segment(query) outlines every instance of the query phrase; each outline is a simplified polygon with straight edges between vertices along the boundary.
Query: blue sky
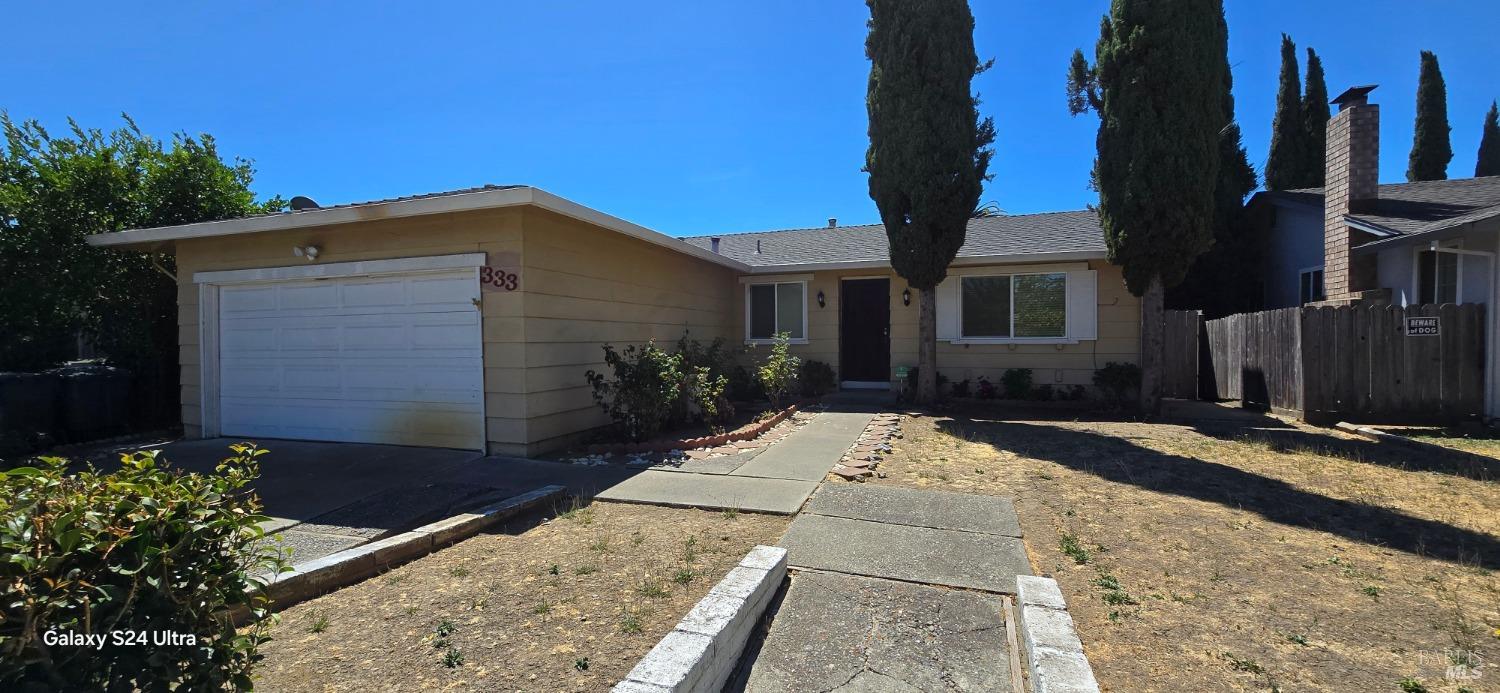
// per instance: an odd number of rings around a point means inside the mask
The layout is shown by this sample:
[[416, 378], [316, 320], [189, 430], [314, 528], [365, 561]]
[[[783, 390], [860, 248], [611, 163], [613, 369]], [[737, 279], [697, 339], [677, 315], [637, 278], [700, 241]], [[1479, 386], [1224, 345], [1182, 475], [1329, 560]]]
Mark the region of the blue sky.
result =
[[[670, 234], [682, 235], [823, 225], [829, 216], [848, 224], [879, 222], [861, 171], [866, 141], [864, 34], [867, 11], [862, 2], [778, 2], [326, 3], [294, 10], [280, 3], [29, 3], [8, 9], [6, 87], [0, 105], [14, 117], [61, 128], [69, 115], [92, 127], [114, 127], [122, 110], [153, 134], [212, 132], [224, 153], [255, 159], [258, 194], [305, 194], [327, 204], [495, 183], [528, 183]], [[1450, 177], [1471, 176], [1484, 111], [1500, 93], [1499, 3], [1451, 0], [1332, 2], [1228, 1], [1237, 111], [1256, 168], [1266, 157], [1283, 30], [1322, 55], [1331, 95], [1354, 83], [1380, 83], [1372, 99], [1382, 105], [1382, 181], [1403, 181], [1411, 136], [1419, 49], [1437, 51], [1447, 81], [1454, 157]], [[1076, 46], [1090, 55], [1107, 1], [1014, 2], [975, 0], [977, 52], [997, 62], [975, 85], [1000, 134], [986, 199], [1013, 213], [1081, 208], [1096, 198], [1087, 187], [1096, 120], [1066, 114], [1063, 89], [1066, 60]]]

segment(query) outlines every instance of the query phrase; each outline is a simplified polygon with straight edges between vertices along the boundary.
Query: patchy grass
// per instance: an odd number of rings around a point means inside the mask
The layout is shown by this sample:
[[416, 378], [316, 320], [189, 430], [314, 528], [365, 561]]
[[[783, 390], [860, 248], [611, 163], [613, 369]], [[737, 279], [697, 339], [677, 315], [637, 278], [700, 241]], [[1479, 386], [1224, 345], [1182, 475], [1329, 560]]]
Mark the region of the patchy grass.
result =
[[1463, 456], [1419, 455], [1328, 430], [1264, 419], [1250, 426], [1219, 423], [1195, 427], [1119, 421], [985, 420], [977, 407], [952, 416], [906, 419], [904, 435], [880, 469], [889, 477], [872, 483], [1008, 496], [1014, 500], [1035, 570], [1059, 579], [1098, 677], [1108, 691], [1160, 690], [1166, 680], [1174, 690], [1397, 690], [1410, 680], [1435, 691], [1482, 690], [1478, 683], [1444, 679], [1455, 658], [1471, 663], [1500, 662], [1500, 485]]
[[1403, 435], [1416, 440], [1491, 458], [1500, 458], [1500, 431], [1478, 426], [1456, 427], [1417, 427], [1381, 426], [1380, 429], [1394, 434]]
[[[598, 503], [561, 509], [571, 516], [507, 533], [485, 533], [391, 571], [384, 578], [368, 580], [285, 610], [257, 671], [257, 686], [266, 690], [387, 690], [397, 681], [403, 690], [443, 689], [608, 691], [755, 544], [776, 544], [789, 519], [748, 513], [730, 519], [715, 511]], [[313, 632], [320, 619], [328, 632]], [[595, 550], [601, 539], [607, 550]]]

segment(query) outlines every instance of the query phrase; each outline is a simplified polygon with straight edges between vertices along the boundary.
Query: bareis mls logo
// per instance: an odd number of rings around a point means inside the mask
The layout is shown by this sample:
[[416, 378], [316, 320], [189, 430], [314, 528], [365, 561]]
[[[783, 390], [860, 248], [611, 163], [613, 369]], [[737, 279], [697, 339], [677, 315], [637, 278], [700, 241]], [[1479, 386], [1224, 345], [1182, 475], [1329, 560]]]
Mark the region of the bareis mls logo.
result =
[[192, 646], [197, 644], [195, 634], [172, 631], [114, 630], [104, 633], [80, 633], [69, 631], [48, 630], [43, 635], [43, 641], [47, 646], [82, 647], [101, 650], [107, 645], [114, 646], [143, 646], [147, 645], [160, 646]]

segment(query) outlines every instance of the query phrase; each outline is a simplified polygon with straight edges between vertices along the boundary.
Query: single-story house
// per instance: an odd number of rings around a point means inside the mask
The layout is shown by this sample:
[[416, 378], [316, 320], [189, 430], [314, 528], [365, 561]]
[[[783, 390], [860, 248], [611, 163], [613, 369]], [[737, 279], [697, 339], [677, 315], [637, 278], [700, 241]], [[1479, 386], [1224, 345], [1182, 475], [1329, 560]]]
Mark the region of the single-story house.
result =
[[[797, 355], [829, 363], [846, 387], [890, 387], [897, 367], [916, 365], [917, 309], [904, 282], [891, 271], [883, 227], [860, 225], [676, 239], [529, 186], [486, 187], [326, 207], [302, 204], [292, 211], [237, 219], [101, 234], [88, 240], [99, 247], [174, 252], [177, 265], [183, 422], [188, 435], [368, 442], [475, 449], [525, 456], [563, 447], [605, 422], [583, 374], [602, 367], [602, 345], [676, 341], [686, 330], [696, 339], [762, 344], [778, 332], [789, 332]], [[940, 372], [955, 380], [984, 375], [995, 381], [1008, 368], [1033, 368], [1036, 384], [1090, 385], [1092, 373], [1109, 361], [1136, 362], [1139, 354], [1139, 305], [1106, 257], [1101, 227], [1092, 211], [976, 218], [939, 294]]]
[[[1267, 220], [1264, 308], [1271, 309], [1311, 304], [1334, 305], [1364, 303], [1401, 305], [1459, 303], [1497, 304], [1496, 255], [1500, 250], [1500, 176], [1379, 185], [1379, 106], [1368, 101], [1374, 85], [1351, 88], [1332, 101], [1340, 109], [1328, 122], [1324, 188], [1261, 192], [1250, 203], [1271, 212], [1260, 217]], [[1497, 416], [1495, 360], [1497, 337], [1493, 315], [1489, 315], [1487, 406], [1488, 415]]]

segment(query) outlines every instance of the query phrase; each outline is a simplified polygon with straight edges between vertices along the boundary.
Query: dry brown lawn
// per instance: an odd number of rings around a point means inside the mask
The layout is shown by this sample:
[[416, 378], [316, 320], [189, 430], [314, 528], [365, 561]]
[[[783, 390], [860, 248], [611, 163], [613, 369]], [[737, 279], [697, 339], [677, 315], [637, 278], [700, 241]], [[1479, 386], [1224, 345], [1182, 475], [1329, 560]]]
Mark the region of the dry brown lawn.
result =
[[454, 689], [513, 691], [606, 691], [623, 676], [755, 544], [775, 544], [790, 520], [781, 517], [630, 505], [595, 503], [513, 533], [482, 534], [379, 576], [285, 610], [257, 672], [257, 686], [267, 691], [344, 691]]
[[[1110, 421], [990, 420], [980, 412], [908, 419], [880, 483], [1014, 497], [1034, 567], [1060, 581], [1101, 684], [1111, 691], [1310, 690], [1401, 690], [1403, 678], [1430, 691], [1500, 690], [1500, 488], [1492, 469], [1474, 470], [1471, 460], [1422, 459], [1324, 429], [1266, 421], [1256, 425], [1187, 426]], [[1449, 666], [1479, 663], [1478, 680], [1445, 680]]]

